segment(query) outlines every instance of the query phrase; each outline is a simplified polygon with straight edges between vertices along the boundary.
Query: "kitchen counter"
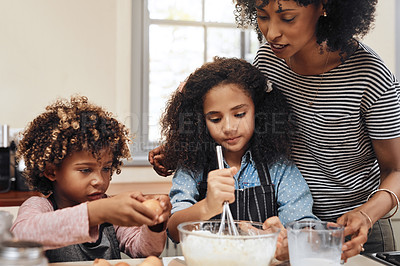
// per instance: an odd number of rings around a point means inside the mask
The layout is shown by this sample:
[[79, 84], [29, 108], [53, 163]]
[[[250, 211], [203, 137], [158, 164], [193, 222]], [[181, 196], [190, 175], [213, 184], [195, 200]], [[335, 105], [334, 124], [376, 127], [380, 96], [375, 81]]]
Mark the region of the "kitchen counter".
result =
[[144, 194], [169, 194], [170, 189], [172, 185], [172, 182], [133, 182], [131, 183], [111, 183], [106, 193], [110, 195], [113, 195], [118, 194], [123, 192], [134, 191], [139, 191], [143, 193]]
[[[357, 255], [357, 256], [350, 258], [347, 263], [343, 264], [346, 266], [371, 266], [384, 265], [367, 257], [361, 255]], [[162, 259], [164, 266], [185, 266], [184, 257], [163, 257]], [[86, 262], [76, 262], [56, 263], [52, 263], [48, 265], [52, 266], [89, 266], [93, 265], [93, 261], [88, 261]], [[108, 260], [113, 265], [119, 262], [125, 262], [132, 266], [136, 266], [140, 264], [144, 259], [122, 259], [120, 260]], [[290, 264], [286, 262], [281, 263], [273, 263], [272, 266], [285, 266]]]

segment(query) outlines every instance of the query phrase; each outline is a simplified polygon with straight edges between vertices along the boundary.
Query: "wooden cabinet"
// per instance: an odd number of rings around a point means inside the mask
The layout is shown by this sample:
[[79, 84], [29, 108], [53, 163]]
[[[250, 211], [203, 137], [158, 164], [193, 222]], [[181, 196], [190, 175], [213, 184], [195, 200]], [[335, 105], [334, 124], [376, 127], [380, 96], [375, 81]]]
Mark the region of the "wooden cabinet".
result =
[[11, 191], [4, 193], [0, 193], [0, 205], [1, 207], [12, 206], [19, 206], [27, 199], [32, 196], [37, 196], [42, 195], [38, 192], [30, 191], [15, 191], [11, 190]]
[[[134, 191], [139, 191], [145, 194], [168, 194], [171, 187], [171, 182], [146, 182], [141, 183], [111, 183], [109, 188], [106, 193], [109, 195], [113, 195], [118, 194], [123, 192]], [[38, 196], [42, 194], [32, 191], [11, 191], [4, 193], [0, 193], [0, 207], [13, 206], [19, 206], [27, 199], [32, 196]]]

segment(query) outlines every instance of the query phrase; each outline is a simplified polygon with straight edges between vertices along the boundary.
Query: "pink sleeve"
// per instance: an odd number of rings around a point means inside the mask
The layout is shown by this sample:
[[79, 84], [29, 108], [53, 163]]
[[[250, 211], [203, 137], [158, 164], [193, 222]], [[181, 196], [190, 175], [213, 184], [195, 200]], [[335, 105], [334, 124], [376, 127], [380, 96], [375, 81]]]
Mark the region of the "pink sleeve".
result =
[[115, 226], [117, 238], [120, 244], [120, 250], [133, 258], [146, 257], [152, 255], [157, 257], [163, 252], [166, 241], [167, 235], [165, 230], [158, 233], [152, 231], [145, 225], [139, 227], [138, 226], [130, 227]]
[[36, 241], [43, 245], [45, 250], [58, 248], [74, 244], [95, 241], [98, 237], [98, 226], [89, 228], [89, 223], [87, 207], [87, 203], [83, 203], [73, 207], [61, 209], [54, 211], [52, 205], [46, 198], [40, 197], [31, 197], [23, 203], [19, 209], [17, 217], [11, 229], [11, 231], [16, 238], [21, 240]]

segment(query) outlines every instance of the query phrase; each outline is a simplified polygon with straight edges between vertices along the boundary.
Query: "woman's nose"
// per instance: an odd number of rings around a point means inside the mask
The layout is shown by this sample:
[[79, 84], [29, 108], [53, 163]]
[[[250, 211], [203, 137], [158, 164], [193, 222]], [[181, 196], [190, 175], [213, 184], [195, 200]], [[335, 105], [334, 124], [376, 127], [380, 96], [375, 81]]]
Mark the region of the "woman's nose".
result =
[[265, 36], [267, 41], [270, 42], [277, 41], [275, 40], [281, 36], [281, 32], [279, 26], [274, 22], [270, 22], [269, 22], [267, 27], [266, 25], [266, 36]]

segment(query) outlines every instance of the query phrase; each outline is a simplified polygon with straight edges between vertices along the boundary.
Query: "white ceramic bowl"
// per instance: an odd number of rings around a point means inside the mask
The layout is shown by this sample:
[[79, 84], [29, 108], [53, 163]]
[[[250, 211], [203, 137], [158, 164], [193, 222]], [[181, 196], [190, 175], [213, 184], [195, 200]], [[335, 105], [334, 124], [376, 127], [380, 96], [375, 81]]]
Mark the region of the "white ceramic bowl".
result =
[[269, 265], [274, 256], [277, 240], [280, 230], [279, 228], [273, 228], [267, 231], [262, 230], [262, 223], [243, 221], [235, 221], [235, 225], [239, 232], [238, 236], [218, 234], [221, 221], [197, 221], [195, 222], [187, 222], [183, 223], [178, 226], [182, 250], [185, 260], [187, 266], [234, 266], [238, 265], [243, 266], [247, 265], [252, 266], [258, 266]]

